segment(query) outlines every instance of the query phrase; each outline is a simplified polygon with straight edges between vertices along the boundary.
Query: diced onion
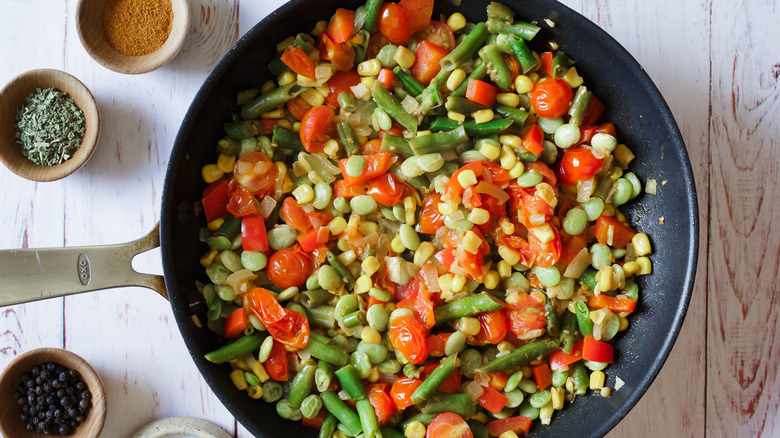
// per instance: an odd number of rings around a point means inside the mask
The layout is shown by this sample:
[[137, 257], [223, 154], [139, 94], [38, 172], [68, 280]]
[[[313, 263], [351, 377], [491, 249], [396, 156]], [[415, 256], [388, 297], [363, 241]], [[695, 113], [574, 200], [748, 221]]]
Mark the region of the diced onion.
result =
[[421, 271], [427, 287], [430, 292], [440, 292], [441, 290], [438, 280], [438, 274], [437, 270], [434, 265], [430, 264], [425, 264], [421, 269]]
[[324, 167], [326, 171], [332, 175], [337, 175], [341, 173], [340, 168], [336, 166], [328, 159], [324, 157], [319, 154], [310, 154], [309, 156], [313, 159], [317, 161]]
[[476, 381], [472, 381], [464, 387], [464, 392], [468, 394], [473, 401], [477, 400], [483, 395], [484, 391], [483, 387], [478, 383]]
[[335, 71], [335, 67], [329, 63], [324, 63], [318, 65], [315, 69], [315, 76], [318, 82], [327, 82], [333, 75]]
[[419, 102], [413, 97], [409, 95], [404, 98], [401, 102], [401, 104], [405, 111], [410, 114], [414, 114], [418, 110], [419, 106]]
[[259, 277], [252, 271], [248, 269], [242, 269], [235, 272], [228, 276], [226, 280], [226, 284], [230, 285], [233, 289], [236, 294], [244, 293], [249, 291], [246, 283]]
[[484, 181], [480, 181], [476, 187], [476, 192], [486, 194], [492, 196], [498, 200], [499, 205], [504, 203], [509, 200], [509, 195], [503, 190], [494, 184]]
[[277, 204], [277, 201], [273, 197], [266, 195], [260, 203], [259, 213], [265, 218], [267, 219], [270, 215], [274, 209]]
[[595, 185], [595, 177], [594, 177], [580, 183], [577, 190], [577, 198], [576, 198], [578, 202], [585, 202], [589, 200], [592, 195]]
[[370, 91], [366, 86], [361, 83], [351, 87], [350, 88], [354, 95], [357, 99], [361, 99], [370, 93]]
[[591, 262], [591, 258], [587, 248], [583, 248], [572, 260], [567, 267], [563, 275], [568, 278], [579, 278], [587, 267]]
[[646, 193], [653, 195], [657, 195], [657, 180], [648, 178], [647, 181], [645, 189]]

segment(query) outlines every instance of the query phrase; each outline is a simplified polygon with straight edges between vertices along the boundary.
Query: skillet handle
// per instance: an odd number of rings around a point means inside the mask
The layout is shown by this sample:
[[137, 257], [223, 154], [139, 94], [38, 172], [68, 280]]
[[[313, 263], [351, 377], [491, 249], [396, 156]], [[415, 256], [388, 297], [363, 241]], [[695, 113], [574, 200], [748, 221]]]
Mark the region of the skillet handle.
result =
[[133, 286], [140, 286], [152, 289], [167, 299], [167, 290], [162, 276], [138, 273], [131, 267], [133, 256], [160, 246], [159, 223], [147, 235], [137, 240], [122, 244], [96, 246], [36, 249], [8, 250], [0, 250], [0, 276], [2, 283], [0, 290], [0, 307], [51, 298], [116, 287]]

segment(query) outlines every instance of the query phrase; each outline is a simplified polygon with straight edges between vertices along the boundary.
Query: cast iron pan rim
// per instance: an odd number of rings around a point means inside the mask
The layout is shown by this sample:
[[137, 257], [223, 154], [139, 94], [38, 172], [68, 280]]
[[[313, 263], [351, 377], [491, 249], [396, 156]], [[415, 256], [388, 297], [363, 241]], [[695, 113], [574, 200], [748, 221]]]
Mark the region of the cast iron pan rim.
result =
[[[568, 7], [557, 2], [550, 2], [559, 14], [576, 23], [596, 41], [608, 47], [622, 63], [629, 65], [636, 82], [650, 94], [653, 105], [657, 108], [669, 130], [671, 143], [678, 158], [683, 165], [683, 180], [689, 182], [685, 186], [685, 197], [688, 203], [689, 234], [687, 267], [681, 294], [681, 305], [677, 310], [672, 324], [654, 361], [648, 365], [647, 373], [632, 391], [632, 393], [608, 420], [592, 431], [594, 436], [605, 436], [636, 404], [654, 380], [668, 357], [681, 328], [691, 298], [698, 254], [698, 237], [699, 231], [697, 198], [693, 174], [682, 136], [668, 106], [650, 77], [629, 52], [607, 33], [598, 26]], [[185, 116], [175, 141], [167, 168], [162, 200], [161, 241], [163, 267], [166, 285], [171, 298], [172, 309], [189, 352], [207, 383], [229, 410], [233, 411], [234, 403], [215, 379], [209, 363], [202, 356], [197, 347], [192, 331], [188, 326], [191, 322], [186, 308], [175, 305], [173, 300], [189, 288], [180, 288], [173, 278], [172, 241], [169, 237], [177, 209], [172, 203], [175, 170], [186, 155], [186, 146], [183, 142], [194, 121], [196, 110], [201, 108], [206, 96], [210, 94], [217, 81], [241, 53], [239, 49], [263, 29], [267, 23], [311, 0], [292, 0], [279, 8], [258, 23], [231, 48], [209, 75], [196, 95]]]

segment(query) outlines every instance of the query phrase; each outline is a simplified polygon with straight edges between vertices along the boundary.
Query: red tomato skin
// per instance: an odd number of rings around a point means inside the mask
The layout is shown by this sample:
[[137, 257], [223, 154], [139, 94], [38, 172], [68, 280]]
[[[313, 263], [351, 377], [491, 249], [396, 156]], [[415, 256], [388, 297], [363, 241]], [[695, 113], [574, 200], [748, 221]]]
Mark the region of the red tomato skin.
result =
[[306, 101], [299, 97], [297, 97], [287, 102], [286, 106], [289, 113], [298, 120], [302, 120], [305, 115], [312, 107]]
[[[631, 241], [636, 232], [633, 228], [615, 218], [601, 215], [597, 220], [593, 228], [595, 236], [598, 242], [616, 248], [625, 248]], [[610, 240], [610, 227], [612, 231]]]
[[431, 21], [430, 26], [423, 29], [413, 34], [411, 38], [412, 42], [411, 47], [415, 44], [419, 44], [423, 41], [428, 41], [448, 51], [453, 50], [456, 46], [456, 40], [454, 34], [449, 26], [445, 23], [438, 21]]
[[289, 380], [289, 374], [287, 353], [282, 344], [278, 342], [274, 341], [269, 358], [263, 364], [267, 372], [272, 379], [276, 381], [285, 381]]
[[293, 197], [287, 197], [283, 202], [280, 212], [281, 217], [287, 225], [300, 232], [307, 232], [312, 226], [311, 219], [298, 204]]
[[428, 351], [425, 336], [426, 331], [423, 325], [412, 316], [401, 316], [394, 319], [390, 325], [389, 333], [391, 342], [394, 348], [402, 352], [409, 362], [413, 364], [420, 364], [424, 362], [428, 355]]
[[340, 108], [337, 98], [341, 92], [346, 92], [354, 96], [350, 88], [360, 83], [361, 78], [355, 70], [351, 69], [344, 71], [337, 71], [326, 83], [330, 90], [330, 92], [326, 98], [326, 102], [330, 105], [336, 108]]
[[395, 44], [399, 44], [406, 45], [412, 33], [406, 12], [399, 5], [392, 3], [386, 2], [382, 4], [379, 15], [378, 24], [379, 32], [389, 41]]
[[238, 186], [233, 191], [227, 206], [227, 212], [238, 218], [259, 213], [259, 208], [256, 199], [247, 189], [242, 186]]
[[581, 181], [586, 181], [595, 175], [601, 169], [604, 159], [595, 157], [589, 149], [581, 146], [577, 146], [567, 150], [563, 154], [557, 169], [557, 177], [563, 184], [574, 185]]
[[426, 438], [473, 438], [473, 435], [468, 425], [465, 420], [456, 414], [451, 412], [448, 412], [437, 415], [428, 427], [426, 433]]
[[433, 0], [400, 0], [397, 5], [404, 10], [409, 21], [410, 32], [413, 33], [426, 28], [432, 23], [431, 20], [433, 10], [434, 2]]
[[420, 232], [424, 234], [434, 235], [439, 228], [443, 225], [444, 216], [438, 210], [438, 205], [441, 201], [441, 195], [433, 191], [423, 197], [423, 204], [419, 219], [420, 223]]
[[387, 207], [391, 207], [401, 202], [405, 194], [408, 190], [408, 185], [393, 173], [387, 173], [371, 180], [368, 185], [366, 192], [369, 195], [379, 204]]
[[332, 132], [334, 128], [334, 123], [335, 113], [332, 107], [321, 105], [310, 109], [306, 114], [301, 122], [300, 137], [305, 149], [309, 152], [316, 153], [321, 152], [325, 143], [333, 137]]
[[[235, 181], [251, 193], [259, 196], [260, 198], [272, 190], [277, 176], [277, 169], [270, 157], [262, 152], [253, 151], [244, 154], [236, 161], [233, 167], [233, 172]], [[263, 171], [258, 173], [258, 167], [262, 167]]]
[[510, 417], [505, 419], [497, 420], [487, 423], [486, 426], [492, 435], [497, 437], [505, 432], [510, 430], [518, 434], [523, 434], [528, 433], [532, 424], [532, 420], [523, 416], [518, 416], [514, 417]]
[[479, 314], [477, 317], [480, 322], [480, 331], [475, 337], [475, 344], [497, 344], [502, 341], [508, 332], [508, 327], [507, 318], [503, 310], [497, 310]]
[[531, 100], [532, 106], [537, 115], [547, 118], [555, 118], [563, 116], [568, 111], [570, 103], [573, 97], [573, 92], [566, 82], [560, 79], [554, 78], [543, 78], [536, 83], [531, 94]]
[[408, 407], [414, 405], [410, 398], [413, 392], [421, 385], [423, 381], [422, 379], [409, 378], [401, 377], [393, 382], [390, 392], [390, 396], [395, 404], [398, 412], [402, 411]]
[[275, 286], [284, 289], [291, 287], [298, 287], [303, 285], [312, 272], [312, 263], [309, 257], [303, 253], [298, 245], [274, 253], [268, 260], [268, 265], [266, 270], [269, 278]]
[[329, 24], [326, 31], [329, 37], [336, 43], [344, 43], [349, 38], [354, 22], [354, 11], [342, 8], [338, 8], [335, 13], [333, 19]]

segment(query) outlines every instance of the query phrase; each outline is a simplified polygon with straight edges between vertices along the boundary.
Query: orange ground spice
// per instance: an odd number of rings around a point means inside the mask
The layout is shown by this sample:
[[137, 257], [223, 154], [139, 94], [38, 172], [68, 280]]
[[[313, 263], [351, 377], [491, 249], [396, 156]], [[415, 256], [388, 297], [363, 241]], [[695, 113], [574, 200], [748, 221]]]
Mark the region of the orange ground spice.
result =
[[136, 56], [144, 55], [154, 52], [162, 46], [170, 34], [173, 14], [170, 0], [109, 0], [105, 7], [103, 15], [103, 24], [104, 32], [111, 46], [123, 55]]

